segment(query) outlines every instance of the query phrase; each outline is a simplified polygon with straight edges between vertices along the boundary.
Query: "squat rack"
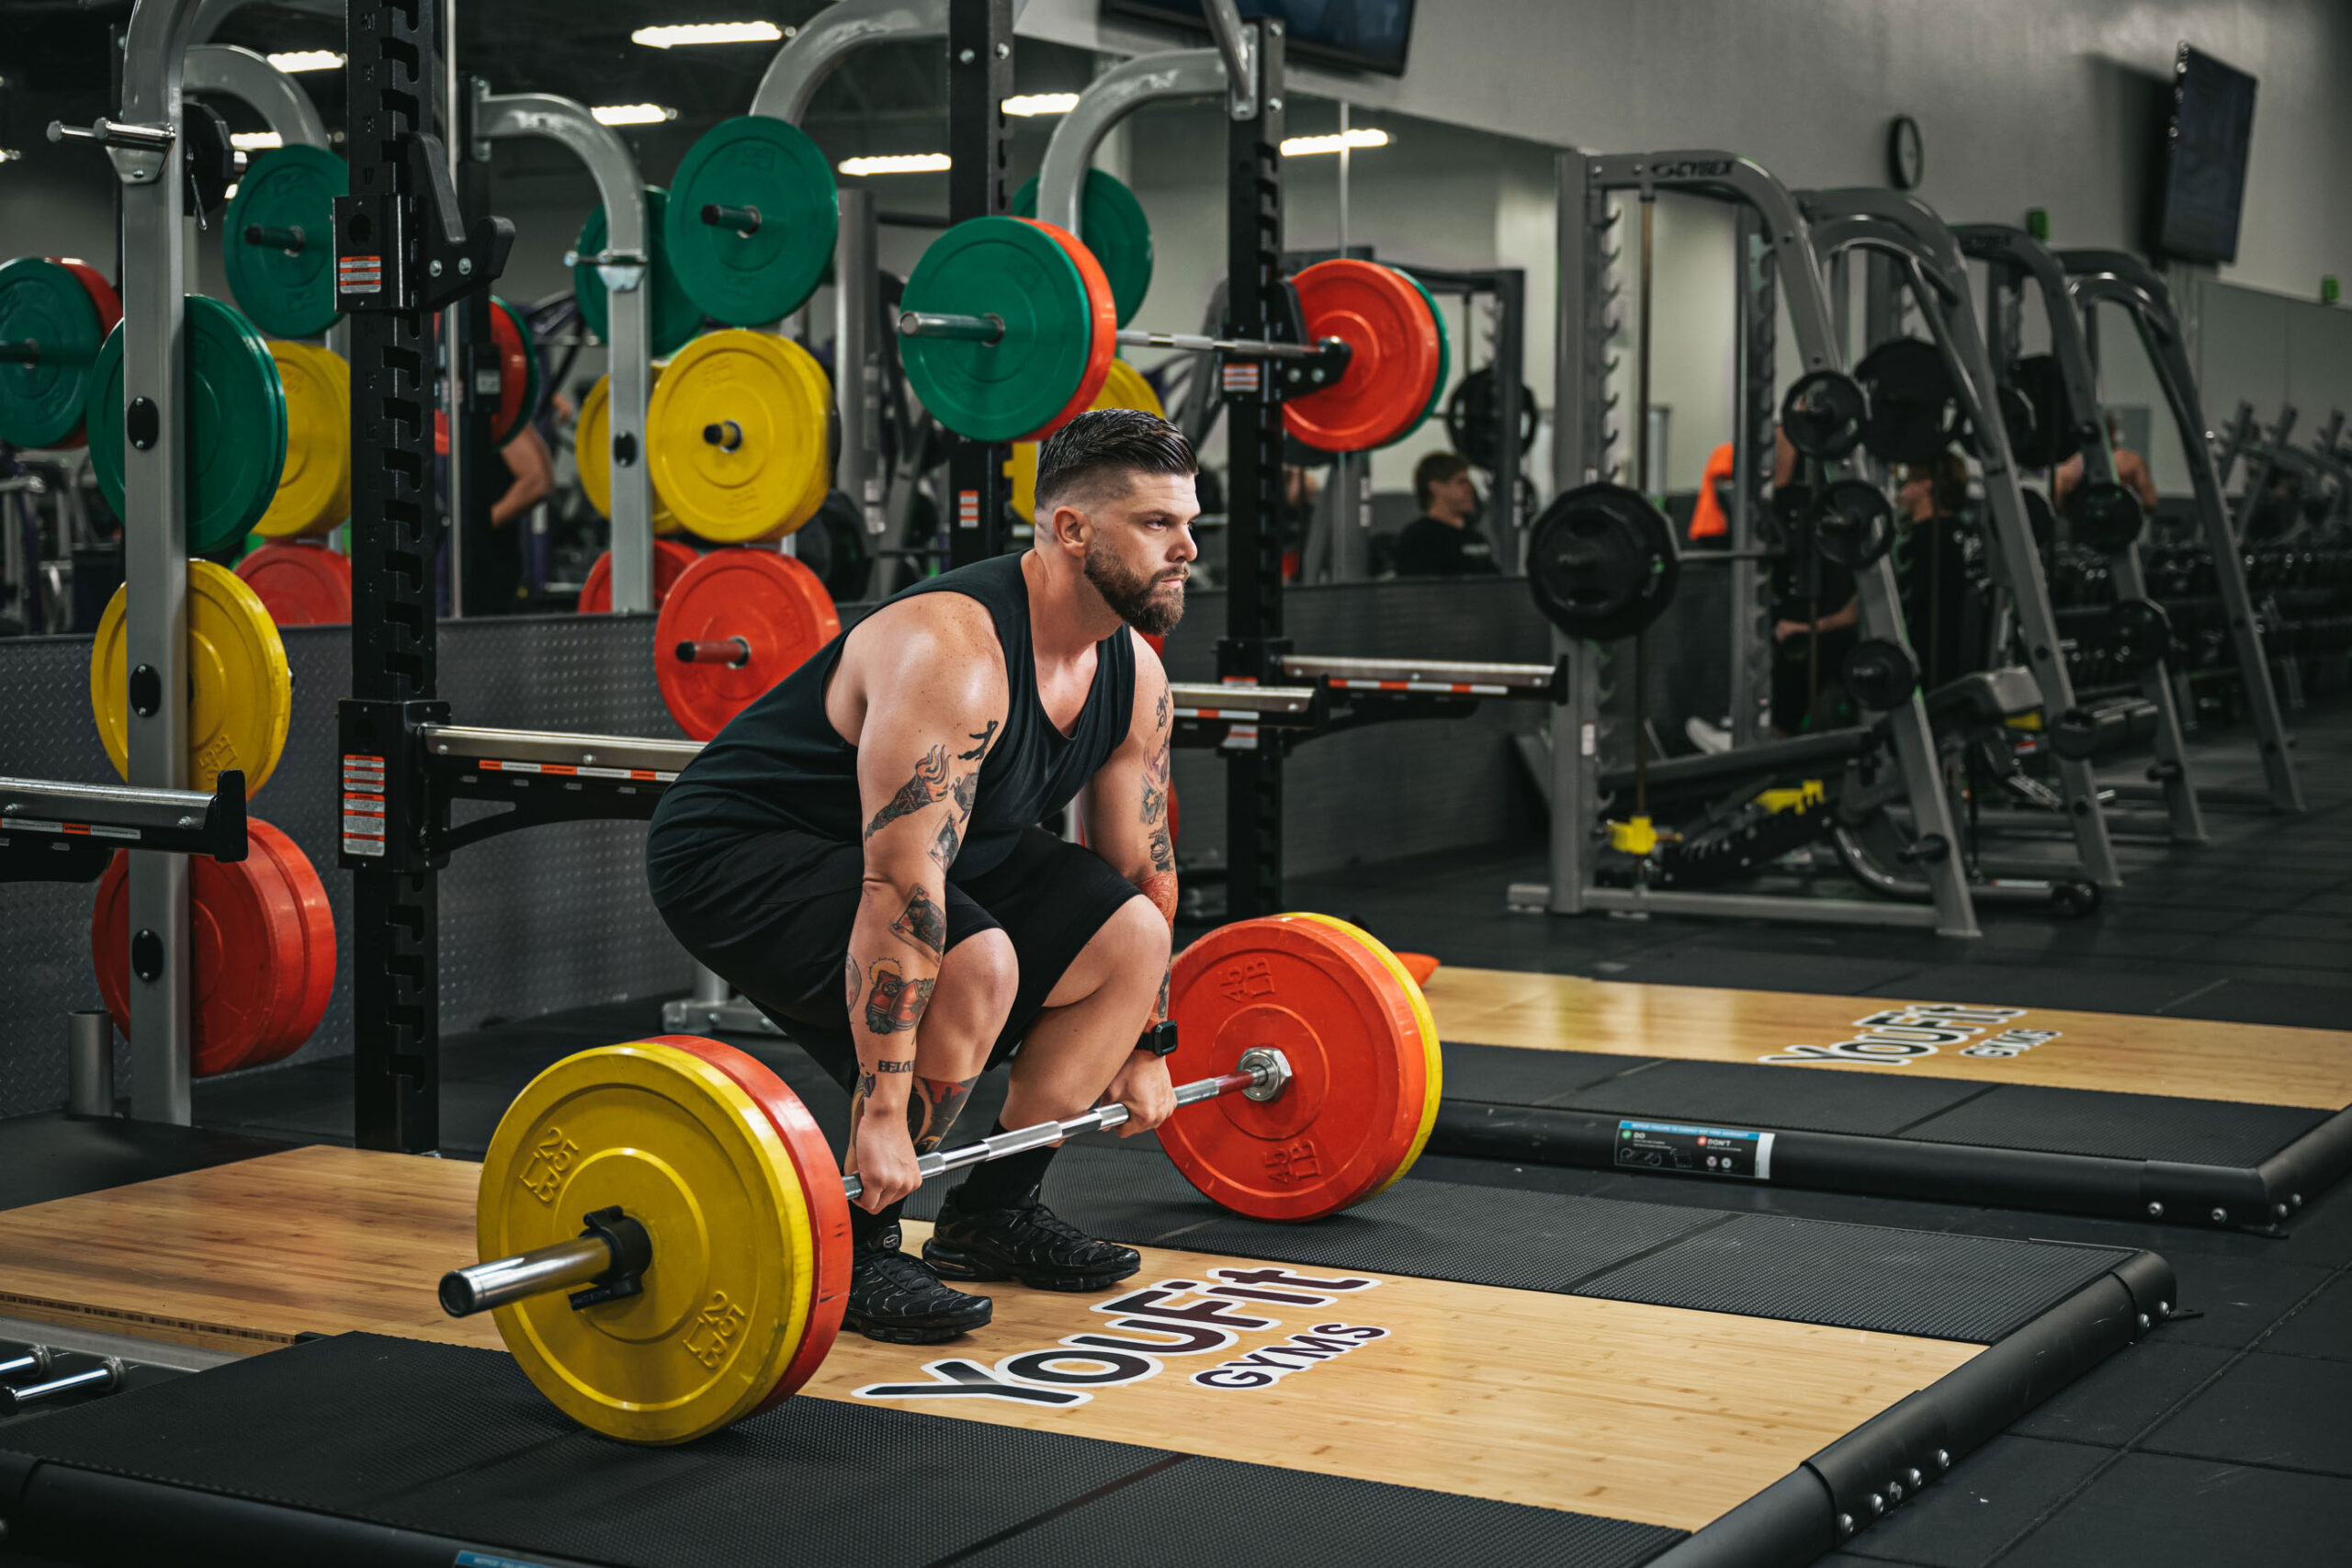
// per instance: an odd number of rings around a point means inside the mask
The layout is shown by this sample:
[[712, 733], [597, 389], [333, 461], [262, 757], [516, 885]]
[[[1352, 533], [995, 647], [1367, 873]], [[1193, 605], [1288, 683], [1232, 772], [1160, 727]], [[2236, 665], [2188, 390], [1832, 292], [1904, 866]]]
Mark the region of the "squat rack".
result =
[[[1559, 333], [1554, 431], [1555, 486], [1560, 493], [1618, 472], [1611, 343], [1623, 319], [1617, 264], [1628, 241], [1611, 250], [1611, 196], [1624, 191], [1645, 205], [1668, 190], [1731, 203], [1740, 215], [1736, 331], [1738, 358], [1731, 560], [1735, 650], [1764, 643], [1755, 525], [1769, 505], [1775, 412], [1775, 302], [1786, 303], [1804, 373], [1845, 368], [1815, 234], [1797, 198], [1760, 164], [1724, 151], [1682, 150], [1604, 155], [1568, 151], [1558, 157]], [[1844, 924], [1927, 926], [1948, 937], [1980, 935], [1921, 693], [1882, 716], [1919, 844], [1942, 846], [1920, 860], [1929, 902], [1919, 904], [1597, 885], [1586, 828], [1599, 812], [1604, 750], [1614, 738], [1601, 693], [1605, 648], [1554, 634], [1570, 673], [1566, 708], [1555, 714], [1550, 757], [1552, 818], [1549, 884], [1513, 885], [1511, 904], [1566, 915], [1598, 910], [1765, 918]], [[1855, 572], [1863, 635], [1907, 645], [1892, 564], [1884, 558]], [[1753, 656], [1734, 659], [1735, 732], [1754, 735], [1764, 673]], [[1834, 479], [1846, 465], [1824, 465]]]
[[[2041, 694], [2043, 714], [2052, 721], [2076, 707], [2056, 622], [2010, 450], [1986, 340], [1974, 317], [1966, 263], [1951, 232], [1929, 208], [1906, 193], [1871, 189], [1803, 192], [1797, 198], [1809, 223], [1812, 247], [1822, 264], [1842, 252], [1875, 253], [1892, 258], [1942, 355], [1961, 415], [1973, 432], [1990, 519], [1994, 581], [2007, 590], [2023, 635], [2028, 667]], [[2089, 761], [2054, 757], [2064, 807], [2084, 874], [2103, 886], [2120, 886], [2120, 874]]]

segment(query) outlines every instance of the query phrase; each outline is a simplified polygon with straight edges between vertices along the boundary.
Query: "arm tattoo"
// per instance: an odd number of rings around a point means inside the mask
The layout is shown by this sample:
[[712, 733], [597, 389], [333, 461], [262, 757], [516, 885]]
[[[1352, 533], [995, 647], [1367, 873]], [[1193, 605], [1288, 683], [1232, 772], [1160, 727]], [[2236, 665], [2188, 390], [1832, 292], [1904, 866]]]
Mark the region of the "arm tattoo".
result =
[[1172, 872], [1175, 868], [1172, 846], [1165, 824], [1152, 828], [1148, 840], [1148, 848], [1154, 871], [1162, 873]]
[[911, 1074], [914, 1069], [913, 1058], [896, 1060], [878, 1060], [876, 1065], [876, 1073], [880, 1074]]
[[1169, 1017], [1172, 972], [1164, 975], [1156, 1003], [1155, 1021], [1163, 1021]]
[[853, 954], [845, 954], [845, 978], [846, 998], [845, 1008], [854, 1010], [857, 1004], [862, 986], [862, 976], [859, 965]]
[[1161, 821], [1165, 813], [1165, 795], [1160, 788], [1148, 781], [1144, 785], [1142, 802], [1142, 821], [1148, 826]]
[[968, 818], [976, 800], [978, 785], [978, 772], [959, 775], [951, 788], [951, 796], [960, 815]]
[[871, 968], [872, 987], [865, 1003], [864, 1017], [867, 1031], [879, 1036], [915, 1030], [936, 982], [932, 978], [908, 979], [895, 959], [877, 959]]
[[953, 819], [944, 820], [928, 852], [944, 872], [952, 867], [960, 849], [960, 840]]
[[914, 1080], [906, 1109], [909, 1135], [919, 1156], [936, 1149], [968, 1098], [978, 1077], [958, 1081], [918, 1077]]
[[979, 761], [983, 759], [1000, 726], [1000, 721], [990, 718], [982, 732], [971, 732], [967, 736], [978, 743], [973, 750], [957, 754], [958, 760]]
[[933, 746], [916, 765], [910, 776], [891, 799], [883, 806], [865, 829], [865, 838], [869, 839], [889, 823], [944, 797], [947, 780], [947, 751], [944, 744]]
[[916, 887], [901, 913], [890, 929], [893, 932], [936, 957], [943, 956], [946, 939], [945, 913], [922, 887]]
[[1155, 712], [1154, 726], [1155, 731], [1167, 728], [1170, 717], [1170, 703], [1168, 690], [1164, 686], [1157, 699]]

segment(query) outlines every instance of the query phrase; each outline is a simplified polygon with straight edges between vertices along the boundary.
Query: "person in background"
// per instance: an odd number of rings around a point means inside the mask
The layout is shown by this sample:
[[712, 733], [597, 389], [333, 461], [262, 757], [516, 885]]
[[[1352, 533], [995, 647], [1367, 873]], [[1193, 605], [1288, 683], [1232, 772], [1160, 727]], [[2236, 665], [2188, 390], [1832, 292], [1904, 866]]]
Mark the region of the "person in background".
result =
[[1713, 450], [1702, 472], [1689, 530], [1689, 543], [1703, 548], [1719, 549], [1729, 547], [1731, 492], [1735, 473], [1735, 445], [1725, 441]]
[[1969, 562], [1973, 532], [1962, 516], [1969, 502], [1969, 474], [1964, 458], [1949, 447], [1929, 462], [1901, 466], [1896, 513], [1910, 534], [1909, 547], [1896, 557], [1906, 627], [1920, 660], [1922, 689], [1931, 690], [1977, 667], [1981, 661], [1969, 651], [1975, 621], [1970, 601], [1976, 591]]
[[525, 528], [514, 525], [554, 491], [554, 466], [550, 450], [535, 424], [526, 420], [500, 452], [511, 481], [492, 506], [490, 536], [467, 543], [466, 610], [470, 615], [514, 613], [524, 590]]
[[1427, 454], [1417, 465], [1414, 473], [1415, 497], [1423, 513], [1399, 532], [1396, 550], [1396, 567], [1398, 576], [1494, 575], [1499, 573], [1489, 541], [1471, 523], [1480, 502], [1470, 475], [1471, 464], [1459, 454], [1448, 451]]
[[[2118, 481], [2136, 496], [2146, 513], [2153, 515], [2158, 502], [2158, 492], [2144, 457], [2122, 445], [2120, 422], [2111, 411], [2104, 418]], [[2084, 457], [2078, 453], [2056, 466], [2051, 479], [2052, 506], [2063, 515], [2069, 493], [2083, 481]]]

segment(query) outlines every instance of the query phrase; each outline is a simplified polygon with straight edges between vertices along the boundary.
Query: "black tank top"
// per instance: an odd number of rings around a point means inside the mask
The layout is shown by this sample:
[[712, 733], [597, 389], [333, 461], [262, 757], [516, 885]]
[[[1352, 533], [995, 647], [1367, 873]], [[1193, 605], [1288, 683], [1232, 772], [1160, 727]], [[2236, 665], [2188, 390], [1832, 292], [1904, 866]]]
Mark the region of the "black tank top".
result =
[[[1047, 718], [1037, 694], [1027, 585], [1019, 553], [989, 558], [930, 578], [893, 596], [885, 605], [926, 592], [960, 592], [988, 609], [1002, 649], [1009, 701], [1002, 730], [989, 743], [962, 848], [952, 870], [960, 877], [982, 875], [1005, 859], [1021, 830], [1066, 806], [1125, 740], [1131, 726], [1134, 683], [1133, 646], [1125, 627], [1096, 645], [1097, 669], [1072, 732], [1066, 739]], [[790, 828], [843, 843], [861, 842], [864, 817], [856, 779], [857, 750], [838, 733], [825, 711], [826, 689], [853, 626], [737, 716], [680, 775], [656, 809], [650, 854], [656, 862], [706, 836]], [[976, 735], [957, 749], [978, 749]]]

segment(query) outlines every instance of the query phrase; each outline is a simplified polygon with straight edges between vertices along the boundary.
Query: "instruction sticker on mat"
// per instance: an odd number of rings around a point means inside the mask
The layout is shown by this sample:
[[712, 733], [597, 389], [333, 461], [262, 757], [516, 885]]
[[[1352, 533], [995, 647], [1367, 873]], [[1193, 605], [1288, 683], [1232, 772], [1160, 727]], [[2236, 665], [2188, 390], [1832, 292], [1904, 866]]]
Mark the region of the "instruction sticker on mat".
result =
[[1769, 1181], [1775, 1134], [1625, 1120], [1620, 1122], [1615, 1163], [1620, 1166], [1667, 1170], [1697, 1175]]

